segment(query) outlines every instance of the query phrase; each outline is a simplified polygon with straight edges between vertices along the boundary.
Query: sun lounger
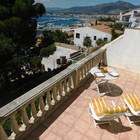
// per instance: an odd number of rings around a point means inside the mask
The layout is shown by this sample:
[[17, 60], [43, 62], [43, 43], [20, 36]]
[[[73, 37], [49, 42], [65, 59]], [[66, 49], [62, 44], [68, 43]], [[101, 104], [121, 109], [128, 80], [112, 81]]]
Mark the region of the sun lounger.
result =
[[114, 106], [110, 106], [108, 107], [104, 97], [100, 97], [102, 98], [96, 98], [90, 99], [89, 104], [89, 110], [90, 114], [92, 117], [95, 124], [95, 127], [100, 124], [102, 124], [109, 123], [110, 125], [110, 121], [120, 117], [120, 115], [124, 115], [124, 114], [128, 109], [128, 107], [124, 105], [120, 106], [115, 106], [115, 104], [112, 105]]
[[140, 116], [140, 101], [137, 95], [135, 94], [124, 94], [126, 95], [122, 95], [121, 98], [124, 104], [128, 106], [129, 110], [125, 113], [125, 115], [127, 118], [130, 124], [140, 122], [140, 119], [136, 121], [134, 120], [129, 119], [132, 118], [134, 116]]

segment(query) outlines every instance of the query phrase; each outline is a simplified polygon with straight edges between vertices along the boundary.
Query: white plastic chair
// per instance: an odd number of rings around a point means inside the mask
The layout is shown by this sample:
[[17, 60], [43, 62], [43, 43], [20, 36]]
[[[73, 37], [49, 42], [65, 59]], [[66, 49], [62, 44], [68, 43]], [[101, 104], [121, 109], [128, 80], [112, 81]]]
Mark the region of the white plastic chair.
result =
[[98, 98], [90, 99], [89, 104], [89, 112], [94, 122], [95, 126], [95, 127], [100, 124], [104, 124], [109, 123], [110, 125], [110, 121], [120, 117], [121, 115], [125, 115], [123, 114], [127, 111], [128, 107], [124, 105], [120, 106], [116, 106], [114, 103], [113, 106], [109, 107], [107, 105], [104, 97], [100, 97], [102, 98]]
[[140, 118], [139, 120], [132, 120], [132, 117], [135, 116], [140, 116], [140, 101], [137, 95], [135, 94], [124, 94], [126, 95], [122, 95], [121, 98], [123, 103], [128, 106], [129, 110], [125, 113], [125, 115], [127, 118], [131, 126], [133, 123], [137, 123], [140, 122]]

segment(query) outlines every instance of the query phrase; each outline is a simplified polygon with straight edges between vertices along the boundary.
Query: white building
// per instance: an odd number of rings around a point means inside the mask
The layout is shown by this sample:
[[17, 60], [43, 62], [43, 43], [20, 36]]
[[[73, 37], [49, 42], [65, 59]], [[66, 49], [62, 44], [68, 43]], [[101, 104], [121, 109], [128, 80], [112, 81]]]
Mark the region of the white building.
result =
[[119, 22], [124, 23], [132, 23], [130, 24], [132, 28], [133, 27], [138, 27], [140, 24], [140, 9], [134, 9], [130, 11], [122, 14], [121, 12], [120, 14], [118, 23]]
[[41, 60], [41, 65], [42, 63], [45, 67], [45, 71], [48, 71], [48, 68], [52, 70], [58, 68], [59, 67], [56, 61], [59, 57], [60, 59], [60, 56], [66, 56], [66, 59], [69, 59], [70, 58], [70, 54], [71, 54], [77, 51], [78, 50], [74, 50], [66, 48], [64, 48], [59, 46], [55, 46], [57, 47], [57, 50], [53, 53], [55, 54], [48, 56], [50, 57], [43, 57], [42, 62]]
[[74, 44], [77, 46], [84, 47], [83, 44], [84, 39], [87, 35], [88, 36], [90, 37], [92, 41], [92, 45], [95, 46], [96, 44], [96, 42], [99, 38], [104, 39], [102, 40], [109, 42], [107, 41], [111, 41], [111, 36], [112, 38], [111, 32], [111, 28], [107, 26], [103, 25], [98, 25], [96, 26], [84, 27], [75, 29], [74, 32]]

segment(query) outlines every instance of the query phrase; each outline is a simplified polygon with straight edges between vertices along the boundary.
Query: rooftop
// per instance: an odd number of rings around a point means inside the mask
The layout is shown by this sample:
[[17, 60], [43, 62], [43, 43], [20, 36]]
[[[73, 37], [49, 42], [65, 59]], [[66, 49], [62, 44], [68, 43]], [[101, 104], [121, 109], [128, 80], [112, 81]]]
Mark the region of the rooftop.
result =
[[[99, 97], [98, 92], [93, 89], [95, 85], [95, 82], [93, 76], [90, 76], [88, 80], [64, 103], [53, 113], [31, 133], [24, 139], [27, 140], [38, 140], [36, 139], [45, 140], [79, 140], [134, 140], [139, 140], [140, 138], [140, 124], [138, 123], [131, 126], [129, 124], [125, 116], [121, 116], [120, 119], [118, 119], [111, 121], [111, 125], [105, 124], [95, 128], [94, 124], [91, 117], [88, 112], [88, 103], [90, 98]], [[139, 98], [140, 96], [139, 92], [140, 90], [140, 85], [139, 87], [140, 79], [140, 74], [137, 74], [126, 70], [120, 69], [114, 67], [113, 69], [118, 72], [120, 76], [117, 80], [111, 81], [110, 82], [114, 93], [116, 93], [116, 96], [106, 95], [107, 100], [109, 101], [113, 100], [116, 104], [122, 104], [120, 99], [120, 95], [128, 93], [134, 93], [138, 95]]]
[[[102, 31], [109, 34], [112, 34], [112, 28], [108, 27], [110, 26], [102, 25], [98, 25], [94, 26], [91, 26], [89, 27], [97, 30]], [[118, 30], [115, 30], [115, 32], [119, 34], [123, 34], [123, 32]]]

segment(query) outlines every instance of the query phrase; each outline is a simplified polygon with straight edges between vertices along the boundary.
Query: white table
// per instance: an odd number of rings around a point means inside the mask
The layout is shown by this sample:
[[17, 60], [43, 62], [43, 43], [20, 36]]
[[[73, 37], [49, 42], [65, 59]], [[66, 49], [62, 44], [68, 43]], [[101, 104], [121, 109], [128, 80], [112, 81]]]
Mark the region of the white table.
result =
[[[109, 85], [108, 81], [112, 80], [116, 80], [119, 76], [119, 74], [112, 69], [108, 67], [107, 66], [107, 71], [109, 72], [104, 73], [100, 72], [102, 71], [97, 68], [99, 67], [94, 67], [90, 69], [90, 73], [95, 77], [95, 82], [97, 90], [100, 96], [102, 96], [111, 92], [111, 89]], [[103, 93], [100, 93], [99, 86], [99, 85], [103, 80], [106, 84], [108, 88], [108, 91]], [[99, 81], [98, 83], [97, 78], [101, 80]], [[103, 75], [105, 76], [102, 76]]]

